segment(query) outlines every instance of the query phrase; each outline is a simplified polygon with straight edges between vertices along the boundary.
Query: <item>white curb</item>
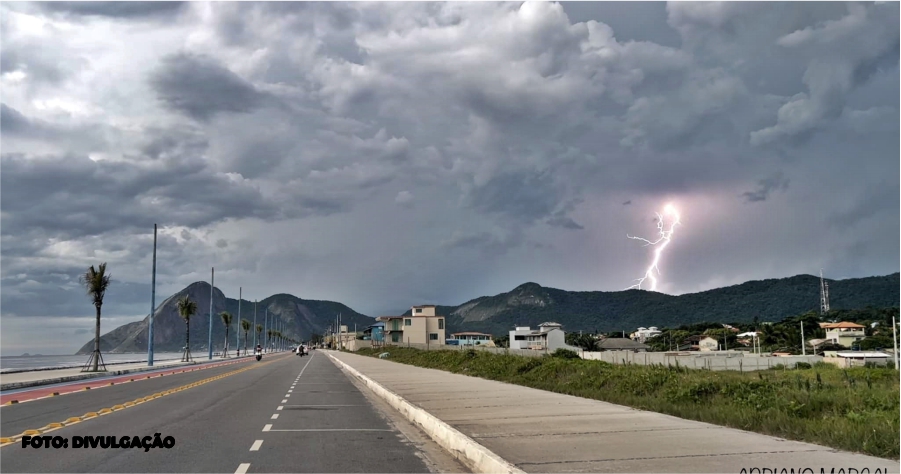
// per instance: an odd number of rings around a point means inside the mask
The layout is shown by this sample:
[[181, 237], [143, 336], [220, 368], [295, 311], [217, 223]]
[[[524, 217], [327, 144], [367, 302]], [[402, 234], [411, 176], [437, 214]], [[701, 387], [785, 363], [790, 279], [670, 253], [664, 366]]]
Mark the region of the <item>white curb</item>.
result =
[[476, 473], [496, 473], [525, 474], [525, 472], [438, 418], [401, 397], [330, 354], [326, 353], [330, 359], [334, 361], [342, 368], [363, 382], [366, 386], [396, 409], [410, 421], [419, 427], [437, 443]]

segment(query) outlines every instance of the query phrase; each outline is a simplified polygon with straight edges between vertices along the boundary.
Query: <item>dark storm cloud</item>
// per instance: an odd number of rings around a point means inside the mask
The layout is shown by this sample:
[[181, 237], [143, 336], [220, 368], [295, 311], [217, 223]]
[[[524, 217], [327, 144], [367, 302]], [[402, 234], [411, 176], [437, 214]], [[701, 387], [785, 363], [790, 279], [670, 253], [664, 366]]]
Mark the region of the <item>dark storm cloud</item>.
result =
[[[654, 213], [669, 199], [683, 212], [683, 224], [667, 254], [661, 282], [667, 292], [699, 291], [752, 279], [784, 277], [825, 265], [827, 272], [855, 276], [897, 271], [897, 183], [884, 181], [898, 174], [897, 3], [578, 3], [356, 3], [68, 4], [36, 8], [9, 2], [0, 5], [3, 92], [0, 188], [4, 345], [31, 333], [7, 331], [9, 314], [92, 316], [93, 307], [71, 279], [93, 262], [109, 261], [115, 281], [134, 282], [133, 293], [115, 285], [103, 314], [146, 314], [153, 224], [160, 223], [158, 296], [209, 276], [211, 261], [222, 271], [223, 285], [262, 297], [277, 292], [345, 302], [364, 312], [433, 301], [455, 304], [531, 281], [572, 290], [620, 290], [645, 269], [647, 250], [625, 238], [625, 233], [652, 234]], [[60, 329], [60, 339], [70, 339], [80, 323]], [[779, 206], [745, 205], [779, 197]], [[165, 18], [165, 28], [146, 27]]]
[[[54, 316], [92, 316], [96, 313], [91, 300], [87, 295], [85, 288], [78, 283], [78, 276], [88, 270], [87, 266], [75, 268], [30, 271], [25, 278], [9, 277], [3, 278], [2, 283], [4, 290], [0, 295], [0, 301], [5, 315], [33, 317]], [[149, 312], [150, 283], [136, 283], [118, 280], [115, 271], [110, 271], [112, 281], [105, 298], [103, 308], [105, 314], [114, 314], [121, 311], [130, 312], [134, 310], [134, 306], [146, 303]]]
[[[215, 173], [201, 160], [183, 157], [148, 166], [130, 162], [93, 161], [84, 156], [76, 155], [29, 158], [19, 154], [3, 154], [2, 159], [3, 174], [0, 178], [4, 211], [3, 234], [13, 234], [37, 228], [71, 238], [102, 234], [113, 230], [140, 229], [154, 223], [192, 227], [201, 227], [228, 219], [257, 218], [266, 220], [283, 218], [285, 214], [299, 216], [311, 214], [325, 215], [347, 209], [340, 200], [333, 198], [307, 197], [302, 195], [281, 195], [275, 198], [266, 198], [259, 187], [245, 182], [234, 182], [227, 176]], [[294, 206], [283, 208], [277, 199]]]
[[553, 213], [564, 197], [565, 188], [556, 182], [555, 177], [551, 174], [535, 170], [522, 170], [503, 173], [494, 176], [484, 184], [476, 186], [468, 193], [469, 204], [472, 208], [484, 213], [502, 216], [515, 221], [530, 223], [548, 216]]
[[159, 69], [151, 78], [151, 84], [161, 101], [169, 108], [201, 121], [207, 121], [219, 113], [243, 113], [250, 112], [263, 105], [266, 96], [255, 89], [253, 85], [244, 80], [212, 58], [206, 56], [182, 53], [165, 57]]
[[753, 191], [749, 191], [742, 194], [745, 198], [747, 202], [760, 202], [765, 201], [774, 191], [787, 191], [790, 182], [791, 181], [780, 172], [769, 177], [758, 181], [758, 188]]
[[185, 6], [185, 2], [175, 1], [167, 2], [119, 1], [77, 2], [63, 2], [39, 2], [35, 4], [45, 11], [57, 13], [87, 16], [96, 16], [113, 18], [132, 19], [147, 17], [170, 17], [181, 13]]
[[16, 110], [4, 104], [0, 104], [0, 133], [9, 134], [28, 134], [34, 131], [34, 128], [29, 119]]

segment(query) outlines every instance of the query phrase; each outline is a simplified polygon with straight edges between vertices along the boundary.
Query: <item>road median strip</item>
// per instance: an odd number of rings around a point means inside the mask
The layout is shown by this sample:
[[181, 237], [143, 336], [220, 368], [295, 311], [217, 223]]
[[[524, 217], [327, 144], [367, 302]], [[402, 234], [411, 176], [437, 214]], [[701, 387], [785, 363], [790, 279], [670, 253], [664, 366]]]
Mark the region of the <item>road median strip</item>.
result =
[[[51, 397], [70, 394], [95, 389], [103, 388], [109, 386], [120, 385], [126, 383], [144, 380], [151, 379], [153, 375], [147, 375], [146, 378], [130, 378], [126, 381], [110, 382], [109, 384], [92, 387], [86, 386], [80, 390], [76, 389], [65, 392], [54, 392], [50, 395], [35, 398], [26, 400], [20, 400], [14, 399], [0, 404], [0, 407], [33, 401], [40, 400]], [[161, 369], [164, 370], [173, 370], [173, 372], [168, 374], [161, 374], [158, 376], [168, 375], [172, 375], [219, 367], [245, 362], [249, 362], [249, 360], [236, 360], [223, 363], [214, 363], [196, 368], [182, 370], [174, 369]], [[40, 387], [33, 390], [42, 390]]]
[[[39, 430], [26, 430], [21, 434], [10, 437], [6, 437], [0, 438], [0, 448], [17, 443], [25, 436], [33, 436], [40, 435], [98, 417], [103, 416], [154, 400], [179, 391], [195, 387], [233, 375], [252, 369], [261, 367], [280, 359], [276, 359], [258, 364], [254, 364], [246, 367], [188, 384], [177, 388], [162, 392], [158, 392], [151, 395], [136, 399], [134, 402], [126, 402], [120, 405], [116, 405], [111, 408], [103, 408], [96, 412], [89, 412], [80, 417], [70, 417], [65, 422], [57, 423], [51, 423]], [[122, 407], [117, 410], [116, 407]]]

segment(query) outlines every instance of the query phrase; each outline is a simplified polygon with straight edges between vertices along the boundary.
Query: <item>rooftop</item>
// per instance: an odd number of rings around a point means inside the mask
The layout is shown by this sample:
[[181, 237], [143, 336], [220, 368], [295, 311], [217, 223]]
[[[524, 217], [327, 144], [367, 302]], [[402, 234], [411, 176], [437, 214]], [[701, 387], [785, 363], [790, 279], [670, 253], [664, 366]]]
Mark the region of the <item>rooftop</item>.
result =
[[450, 335], [455, 336], [467, 335], [478, 336], [491, 336], [491, 334], [484, 333], [478, 332], [456, 332], [458, 333], [453, 333]]
[[846, 322], [842, 322], [834, 323], [820, 323], [821, 328], [828, 329], [862, 329], [866, 328], [862, 325], [850, 322]]

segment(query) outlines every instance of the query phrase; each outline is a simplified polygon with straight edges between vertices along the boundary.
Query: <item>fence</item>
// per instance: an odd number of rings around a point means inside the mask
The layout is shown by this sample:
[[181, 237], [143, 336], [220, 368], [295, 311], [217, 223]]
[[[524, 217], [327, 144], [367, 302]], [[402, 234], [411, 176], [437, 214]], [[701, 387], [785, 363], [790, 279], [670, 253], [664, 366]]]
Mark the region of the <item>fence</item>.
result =
[[610, 351], [603, 352], [581, 352], [581, 357], [588, 360], [598, 360], [615, 364], [628, 364], [678, 366], [688, 368], [714, 370], [720, 371], [725, 370], [746, 371], [765, 370], [781, 365], [787, 368], [793, 368], [799, 363], [815, 364], [825, 359], [819, 356], [788, 356], [782, 357], [749, 355], [739, 352], [694, 352], [676, 353], [654, 352]]
[[[694, 369], [748, 371], [765, 370], [780, 366], [793, 369], [798, 363], [814, 364], [828, 359], [818, 356], [786, 356], [780, 357], [751, 355], [740, 352], [717, 351], [705, 352], [644, 352], [622, 351], [587, 352], [583, 351], [579, 353], [583, 359], [603, 361], [614, 364], [627, 364], [677, 366]], [[461, 346], [413, 343], [395, 343], [394, 346], [415, 348], [421, 350], [442, 350], [463, 351], [472, 349], [499, 354], [539, 357], [549, 353], [545, 351], [512, 349], [496, 347], [476, 346]], [[392, 344], [383, 346], [385, 351], [390, 352]]]

